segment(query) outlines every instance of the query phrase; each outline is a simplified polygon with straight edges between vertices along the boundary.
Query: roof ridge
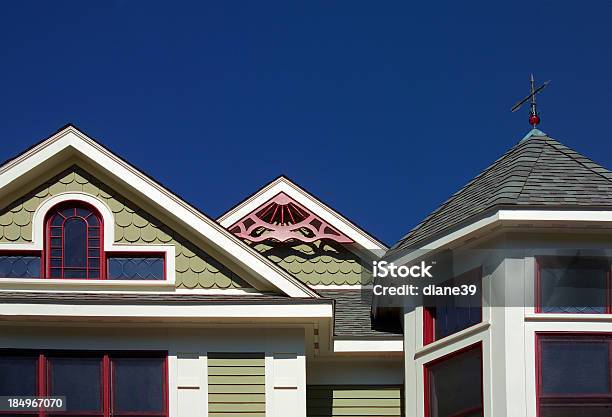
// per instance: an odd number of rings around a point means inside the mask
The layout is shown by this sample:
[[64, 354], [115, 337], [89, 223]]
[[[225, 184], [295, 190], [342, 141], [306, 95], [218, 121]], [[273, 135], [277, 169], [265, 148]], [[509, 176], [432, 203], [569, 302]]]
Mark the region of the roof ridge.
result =
[[[461, 188], [440, 204], [435, 210], [425, 217], [422, 221], [418, 223], [395, 244], [389, 249], [393, 249], [401, 244], [414, 231], [429, 223], [434, 218], [436, 214], [440, 212], [459, 195], [465, 192], [481, 178], [491, 171], [495, 167], [497, 166], [498, 162], [513, 154], [521, 147], [531, 143], [530, 141], [524, 141], [516, 144], [504, 153], [477, 175], [469, 181]], [[523, 188], [525, 185], [526, 179], [523, 183]], [[531, 169], [533, 169], [532, 165]]]
[[[533, 163], [523, 182], [521, 189], [518, 194], [518, 198], [517, 199], [522, 195], [529, 178], [530, 177], [541, 158], [543, 153], [544, 153], [544, 147], [541, 147], [540, 151], [537, 158]], [[544, 144], [546, 145], [547, 144], [546, 140], [544, 140]], [[531, 139], [535, 136], [532, 136], [528, 139]], [[521, 143], [526, 143], [527, 141], [523, 142]], [[546, 137], [548, 136], [543, 136]]]
[[[586, 159], [590, 163], [595, 165], [599, 168], [603, 170], [612, 177], [612, 172], [596, 162], [582, 154], [562, 144], [551, 137], [547, 137], [546, 144], [574, 161], [586, 169], [595, 174], [607, 180], [608, 181], [612, 182], [612, 178], [611, 178], [592, 168], [588, 166], [582, 161], [580, 159]], [[572, 153], [564, 151], [566, 150], [572, 151], [570, 152]], [[550, 139], [552, 143], [548, 143]], [[577, 154], [580, 158], [576, 158]]]

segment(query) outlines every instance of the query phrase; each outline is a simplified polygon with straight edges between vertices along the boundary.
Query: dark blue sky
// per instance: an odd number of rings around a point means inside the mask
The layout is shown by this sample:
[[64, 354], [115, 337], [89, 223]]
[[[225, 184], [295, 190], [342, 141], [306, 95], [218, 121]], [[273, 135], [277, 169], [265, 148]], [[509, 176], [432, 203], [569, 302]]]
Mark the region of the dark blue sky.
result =
[[612, 167], [612, 143], [609, 124], [612, 119], [612, 2], [531, 1], [527, 2], [343, 2], [317, 1], [161, 3], [126, 1], [96, 2], [5, 2], [0, 11], [0, 159], [6, 159], [71, 121], [214, 218], [279, 174], [285, 174], [385, 242], [390, 244], [528, 132], [527, 110], [513, 115], [508, 109], [527, 92], [530, 71], [541, 81], [553, 79], [540, 98], [543, 131], [608, 167]]

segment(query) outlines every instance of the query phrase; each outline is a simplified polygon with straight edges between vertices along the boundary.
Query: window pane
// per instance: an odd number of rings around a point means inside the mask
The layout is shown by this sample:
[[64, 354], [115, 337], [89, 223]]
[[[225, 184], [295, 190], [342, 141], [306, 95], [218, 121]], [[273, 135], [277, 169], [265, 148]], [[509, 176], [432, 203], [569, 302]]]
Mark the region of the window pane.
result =
[[161, 358], [118, 358], [112, 360], [114, 373], [113, 377], [114, 385], [113, 389], [114, 397], [114, 413], [129, 412], [141, 412], [145, 414], [148, 412], [163, 412], [165, 401], [163, 390], [163, 369], [165, 361]]
[[91, 211], [87, 209], [81, 208], [77, 208], [76, 211], [76, 215], [80, 217], [87, 218], [91, 213]]
[[108, 279], [141, 280], [164, 280], [164, 261], [163, 257], [116, 257], [108, 259]]
[[606, 268], [600, 264], [571, 260], [566, 261], [561, 260], [559, 265], [541, 266], [541, 307], [543, 312], [551, 313], [555, 312], [568, 313], [605, 313], [606, 303]]
[[52, 221], [51, 225], [56, 227], [62, 225], [65, 219], [61, 216], [56, 214], [53, 218]]
[[434, 302], [435, 307], [431, 310], [434, 320], [435, 341], [458, 332], [481, 322], [482, 320], [482, 309], [481, 278], [479, 273], [471, 272], [454, 279], [445, 282], [440, 286], [454, 286], [475, 284], [477, 288], [476, 295], [458, 296], [439, 296], [434, 298]]
[[81, 278], [86, 278], [86, 270], [84, 269], [65, 269], [64, 272], [64, 277], [67, 278], [74, 278], [72, 279]]
[[14, 395], [25, 396], [32, 396], [36, 394], [37, 357], [6, 356], [0, 357], [0, 396], [10, 396]]
[[480, 349], [474, 349], [450, 358], [441, 362], [427, 367], [428, 371], [430, 415], [434, 417], [444, 417], [471, 410], [477, 415], [481, 415], [482, 399], [482, 393], [481, 354]]
[[62, 209], [61, 213], [64, 217], [68, 218], [74, 216], [75, 214], [75, 209], [73, 208], [68, 208], [63, 210]]
[[0, 278], [39, 278], [41, 266], [40, 256], [0, 256]]
[[101, 358], [71, 358], [49, 358], [50, 374], [51, 395], [66, 396], [66, 403], [67, 411], [96, 411], [101, 410]]
[[544, 394], [600, 394], [609, 392], [609, 380], [610, 368], [608, 346], [608, 342], [588, 341], [543, 341], [541, 354], [542, 390]]
[[64, 265], [67, 267], [86, 267], [86, 256], [87, 246], [86, 235], [87, 229], [86, 224], [82, 219], [76, 218], [71, 218], [66, 221], [64, 229]]

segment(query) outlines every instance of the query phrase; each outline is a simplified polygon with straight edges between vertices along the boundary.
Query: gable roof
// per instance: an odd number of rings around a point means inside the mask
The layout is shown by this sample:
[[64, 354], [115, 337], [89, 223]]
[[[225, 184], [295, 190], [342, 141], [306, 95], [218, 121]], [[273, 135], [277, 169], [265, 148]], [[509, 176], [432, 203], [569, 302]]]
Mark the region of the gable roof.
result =
[[612, 172], [536, 129], [534, 129], [521, 141], [452, 196], [414, 228], [387, 252], [386, 257], [393, 257], [408, 252], [441, 235], [473, 221], [481, 215], [494, 209], [504, 207], [546, 209], [588, 209], [612, 207]]
[[341, 233], [349, 238], [362, 248], [372, 252], [378, 259], [388, 247], [333, 209], [286, 177], [280, 176], [229, 210], [216, 220], [227, 229], [254, 211], [279, 194], [283, 193], [303, 206], [315, 215], [319, 217]]
[[99, 143], [89, 137], [72, 125], [68, 125], [51, 136], [4, 163], [0, 168], [0, 193], [14, 192], [38, 174], [45, 166], [55, 164], [67, 158], [80, 158], [100, 168], [105, 174], [129, 188], [132, 193], [165, 213], [172, 219], [208, 244], [243, 269], [250, 272], [254, 279], [271, 286], [292, 297], [320, 297], [314, 291], [234, 236], [210, 218], [140, 171]]

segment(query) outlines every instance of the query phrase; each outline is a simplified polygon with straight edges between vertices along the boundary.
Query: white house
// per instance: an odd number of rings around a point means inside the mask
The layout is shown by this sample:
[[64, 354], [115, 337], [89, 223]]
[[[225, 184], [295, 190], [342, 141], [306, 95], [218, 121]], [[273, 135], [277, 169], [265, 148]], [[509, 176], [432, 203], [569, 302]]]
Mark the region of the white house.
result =
[[[281, 176], [214, 220], [73, 126], [68, 126], [2, 164], [0, 173], [0, 401], [27, 396], [64, 397], [66, 411], [34, 410], [17, 412], [0, 403], [0, 416], [267, 417], [395, 416], [436, 417], [608, 417], [612, 416], [612, 323], [609, 227], [612, 219], [612, 173], [536, 130], [436, 210], [391, 249], [288, 179]], [[371, 263], [381, 257], [401, 265], [434, 256], [444, 250], [453, 253], [454, 282], [477, 282], [482, 291], [482, 305], [458, 308], [453, 298], [440, 298], [433, 307], [373, 312], [377, 321], [371, 321]]]

